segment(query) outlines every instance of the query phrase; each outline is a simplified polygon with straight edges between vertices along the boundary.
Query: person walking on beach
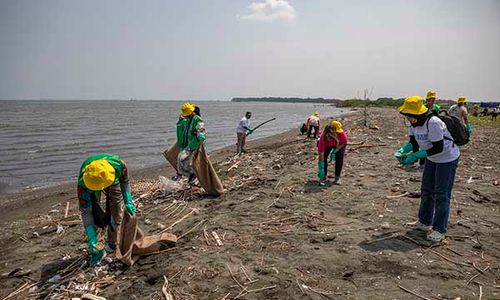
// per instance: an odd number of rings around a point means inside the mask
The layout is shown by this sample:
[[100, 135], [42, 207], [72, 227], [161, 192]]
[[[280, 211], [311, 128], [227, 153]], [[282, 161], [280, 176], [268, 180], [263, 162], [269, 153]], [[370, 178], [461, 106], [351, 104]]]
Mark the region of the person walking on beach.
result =
[[333, 120], [330, 124], [326, 126], [319, 140], [318, 147], [318, 168], [319, 186], [325, 186], [327, 180], [328, 162], [328, 158], [330, 158], [330, 162], [335, 159], [335, 178], [333, 183], [339, 185], [340, 183], [340, 179], [347, 142], [347, 134], [342, 128], [342, 124], [338, 121]]
[[309, 117], [306, 123], [307, 131], [307, 137], [310, 138], [313, 128], [314, 130], [313, 136], [315, 139], [318, 134], [319, 136], [319, 129], [320, 125], [319, 112], [315, 111], [314, 114]]
[[426, 97], [426, 103], [425, 105], [433, 114], [437, 115], [440, 113], [441, 109], [441, 107], [437, 104], [434, 102], [437, 100], [437, 96], [435, 91], [428, 91]]
[[250, 112], [246, 112], [245, 116], [238, 122], [237, 130], [237, 154], [245, 153], [246, 151], [244, 147], [245, 147], [246, 138], [247, 134], [249, 135], [253, 133], [253, 129], [250, 126], [249, 118], [250, 119], [252, 115], [252, 113]]
[[439, 242], [443, 240], [447, 231], [450, 206], [451, 195], [460, 154], [459, 148], [453, 141], [452, 137], [445, 124], [439, 117], [432, 115], [428, 108], [423, 105], [423, 99], [418, 96], [412, 96], [405, 99], [404, 104], [399, 109], [400, 114], [404, 115], [410, 123], [409, 130], [409, 142], [395, 152], [395, 156], [400, 160], [403, 165], [410, 165], [419, 159], [426, 158], [421, 182], [421, 200], [416, 229], [428, 232], [427, 239], [434, 242]]
[[[88, 240], [88, 246], [90, 257], [89, 262], [92, 266], [100, 261], [107, 252], [114, 252], [116, 248], [116, 244], [117, 228], [120, 226], [123, 214], [122, 200], [127, 211], [131, 215], [136, 215], [136, 208], [134, 205], [129, 185], [128, 172], [125, 162], [117, 155], [103, 153], [90, 156], [83, 163], [80, 169], [78, 180], [78, 186], [77, 190], [80, 210], [85, 232]], [[96, 227], [107, 228], [106, 246], [98, 241]], [[99, 202], [102, 192], [106, 197], [105, 212], [99, 207]]]
[[460, 96], [457, 101], [457, 103], [451, 106], [448, 112], [448, 114], [452, 116], [457, 117], [460, 121], [465, 127], [468, 133], [471, 134], [472, 132], [472, 128], [469, 122], [468, 121], [468, 113], [467, 109], [465, 105], [466, 101], [466, 97], [462, 96]]
[[199, 148], [200, 143], [204, 143], [206, 139], [204, 123], [200, 116], [195, 113], [195, 106], [189, 103], [185, 103], [181, 106], [180, 113], [180, 117], [176, 125], [177, 145], [180, 150], [177, 159], [177, 167], [178, 175], [177, 181], [182, 176], [188, 177], [188, 184], [196, 184], [196, 177], [192, 165], [193, 158], [195, 151]]

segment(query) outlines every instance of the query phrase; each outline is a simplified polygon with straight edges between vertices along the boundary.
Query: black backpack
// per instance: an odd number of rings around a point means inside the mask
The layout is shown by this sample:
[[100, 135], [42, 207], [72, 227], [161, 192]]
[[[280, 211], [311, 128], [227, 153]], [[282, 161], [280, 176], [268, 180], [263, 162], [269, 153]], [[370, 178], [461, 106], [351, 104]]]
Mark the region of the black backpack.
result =
[[468, 143], [470, 139], [470, 136], [465, 127], [456, 116], [449, 116], [448, 112], [444, 111], [444, 115], [438, 114], [440, 115], [429, 114], [427, 121], [427, 130], [429, 130], [428, 125], [428, 121], [431, 117], [435, 116], [445, 123], [446, 126], [452, 137], [452, 139], [445, 137], [443, 138], [449, 140], [453, 142], [458, 146], [462, 146]]

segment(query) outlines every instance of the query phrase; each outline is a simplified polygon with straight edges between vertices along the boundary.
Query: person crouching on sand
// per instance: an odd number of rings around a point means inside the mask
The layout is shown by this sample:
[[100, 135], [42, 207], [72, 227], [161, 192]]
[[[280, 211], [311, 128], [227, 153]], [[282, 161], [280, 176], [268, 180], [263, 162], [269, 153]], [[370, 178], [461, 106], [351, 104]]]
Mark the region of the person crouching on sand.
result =
[[237, 130], [237, 153], [239, 154], [244, 153], [246, 152], [245, 148], [246, 136], [252, 134], [253, 130], [250, 126], [249, 118], [250, 119], [252, 115], [252, 113], [250, 112], [246, 112], [245, 116], [238, 122]]
[[[127, 167], [124, 161], [117, 155], [103, 153], [88, 157], [83, 163], [80, 169], [78, 180], [78, 190], [79, 206], [84, 227], [85, 232], [88, 240], [88, 247], [90, 256], [89, 261], [90, 265], [95, 265], [105, 256], [106, 252], [114, 252], [116, 248], [116, 244], [117, 228], [120, 226], [123, 214], [123, 209], [121, 202], [123, 201], [126, 209], [130, 215], [135, 215], [136, 211], [130, 190]], [[98, 241], [96, 227], [107, 228], [106, 246]], [[106, 198], [105, 212], [100, 208], [99, 203], [101, 196], [102, 191]]]
[[409, 142], [395, 152], [395, 156], [405, 165], [410, 165], [419, 159], [426, 158], [421, 182], [421, 200], [416, 229], [428, 232], [432, 228], [431, 232], [427, 234], [427, 239], [434, 242], [439, 242], [443, 240], [447, 231], [451, 195], [460, 154], [459, 147], [454, 144], [452, 137], [445, 124], [439, 117], [433, 115], [423, 103], [423, 99], [418, 96], [412, 96], [405, 99], [403, 106], [399, 107], [399, 112], [405, 116], [410, 123], [409, 130]]
[[188, 184], [196, 184], [196, 177], [192, 165], [194, 153], [199, 147], [200, 143], [204, 143], [206, 139], [204, 123], [200, 116], [195, 113], [195, 106], [189, 103], [185, 103], [181, 106], [180, 113], [181, 111], [181, 116], [178, 121], [176, 126], [177, 138], [177, 146], [179, 147], [180, 151], [177, 157], [177, 169], [179, 177], [184, 176], [188, 177]]
[[318, 168], [319, 186], [325, 186], [327, 179], [328, 158], [330, 157], [330, 163], [334, 158], [335, 162], [335, 175], [334, 184], [340, 184], [340, 179], [347, 140], [347, 134], [342, 128], [342, 124], [338, 121], [331, 121], [331, 123], [326, 126], [319, 140], [318, 147]]

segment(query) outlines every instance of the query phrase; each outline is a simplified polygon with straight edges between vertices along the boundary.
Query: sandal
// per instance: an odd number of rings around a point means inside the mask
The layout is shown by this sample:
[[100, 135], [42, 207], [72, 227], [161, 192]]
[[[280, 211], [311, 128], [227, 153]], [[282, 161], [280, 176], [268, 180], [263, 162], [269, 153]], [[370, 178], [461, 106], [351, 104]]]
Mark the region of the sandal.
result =
[[444, 240], [445, 236], [445, 234], [438, 232], [440, 231], [432, 230], [430, 234], [427, 235], [427, 239], [433, 242], [440, 242]]

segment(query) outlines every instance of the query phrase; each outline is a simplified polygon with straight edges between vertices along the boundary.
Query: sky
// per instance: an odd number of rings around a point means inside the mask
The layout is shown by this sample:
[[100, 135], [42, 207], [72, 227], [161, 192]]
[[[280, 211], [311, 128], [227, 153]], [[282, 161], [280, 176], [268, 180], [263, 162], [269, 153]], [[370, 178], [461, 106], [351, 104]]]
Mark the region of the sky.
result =
[[429, 90], [435, 90], [442, 99], [455, 99], [463, 94], [473, 101], [500, 100], [500, 0], [349, 0], [253, 0], [150, 0], [146, 1], [118, 0], [0, 0], [0, 99], [127, 99], [228, 100], [234, 97], [260, 97], [265, 96], [298, 97], [354, 98], [362, 95], [364, 89], [374, 89], [370, 98], [424, 95]]

